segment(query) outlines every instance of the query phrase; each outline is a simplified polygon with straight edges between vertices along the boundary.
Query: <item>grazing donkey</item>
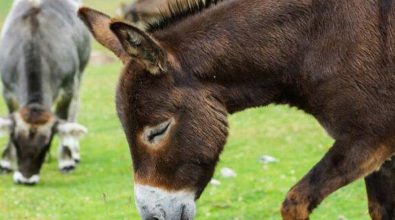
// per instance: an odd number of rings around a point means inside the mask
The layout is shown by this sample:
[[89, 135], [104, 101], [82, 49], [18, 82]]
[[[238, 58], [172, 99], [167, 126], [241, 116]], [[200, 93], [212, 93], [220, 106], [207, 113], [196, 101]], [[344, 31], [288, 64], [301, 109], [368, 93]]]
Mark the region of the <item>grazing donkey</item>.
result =
[[[74, 169], [76, 164], [80, 160], [79, 149], [79, 139], [87, 130], [75, 122], [78, 109], [79, 88], [83, 71], [89, 59], [90, 51], [90, 34], [86, 27], [77, 17], [78, 1], [74, 0], [15, 0], [1, 36], [0, 55], [0, 70], [4, 87], [4, 96], [10, 116], [0, 119], [0, 130], [10, 133], [10, 139], [0, 161], [0, 170], [11, 171], [14, 154], [16, 154], [18, 169], [14, 174], [14, 182], [24, 184], [34, 184], [38, 182], [40, 169], [51, 144], [54, 134], [58, 133], [60, 138], [59, 161], [59, 169], [65, 172]], [[51, 112], [51, 107], [55, 107], [55, 113]]]
[[365, 178], [366, 182], [371, 217], [376, 220], [395, 220], [395, 3], [391, 0], [349, 1], [329, 0], [229, 0], [220, 2], [191, 0], [188, 4], [173, 6], [170, 14], [143, 31], [129, 24], [111, 19], [102, 13], [82, 7], [79, 13], [98, 41], [114, 52], [124, 62], [125, 67], [121, 75], [117, 93], [117, 109], [129, 143], [133, 160], [137, 206], [143, 219], [193, 219], [195, 212], [194, 200], [198, 199], [211, 178], [228, 133], [227, 115], [248, 108], [274, 103], [295, 106], [314, 116], [336, 141], [320, 162], [290, 190], [282, 206], [281, 212], [284, 220], [307, 220], [311, 212], [332, 192], [360, 178]]

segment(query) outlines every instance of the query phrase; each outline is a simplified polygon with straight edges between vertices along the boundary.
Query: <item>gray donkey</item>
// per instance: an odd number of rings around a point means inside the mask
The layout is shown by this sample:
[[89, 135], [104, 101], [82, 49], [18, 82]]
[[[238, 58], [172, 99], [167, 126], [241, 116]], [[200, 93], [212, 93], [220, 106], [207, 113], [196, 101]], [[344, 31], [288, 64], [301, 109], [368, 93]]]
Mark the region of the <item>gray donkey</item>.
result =
[[4, 98], [8, 107], [9, 116], [0, 119], [0, 133], [9, 134], [10, 139], [2, 155], [0, 163], [0, 171], [12, 172], [13, 161], [16, 155], [18, 169], [14, 174], [14, 181], [21, 184], [34, 185], [39, 181], [39, 174], [46, 155], [50, 147], [53, 136], [57, 133], [60, 139], [59, 158], [59, 169], [64, 172], [72, 171], [80, 160], [79, 149], [79, 140], [88, 130], [75, 122], [78, 109], [80, 84], [83, 71], [89, 59], [90, 53], [90, 35], [88, 31], [76, 15], [76, 11], [80, 3], [78, 0], [15, 0], [1, 35], [0, 48], [0, 72], [2, 77]]

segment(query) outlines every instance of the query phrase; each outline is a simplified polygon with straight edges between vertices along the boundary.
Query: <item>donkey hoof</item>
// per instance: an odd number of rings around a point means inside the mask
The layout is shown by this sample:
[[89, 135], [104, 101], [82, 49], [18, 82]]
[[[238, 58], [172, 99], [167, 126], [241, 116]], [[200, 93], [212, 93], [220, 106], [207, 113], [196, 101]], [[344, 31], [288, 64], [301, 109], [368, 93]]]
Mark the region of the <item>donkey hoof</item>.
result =
[[78, 164], [80, 163], [80, 159], [74, 159], [74, 161], [77, 165]]
[[12, 172], [13, 172], [13, 170], [11, 166], [11, 163], [7, 161], [0, 161], [0, 174], [8, 174]]
[[0, 174], [9, 174], [13, 172], [13, 169], [9, 167], [6, 167], [0, 166]]
[[69, 173], [75, 170], [76, 167], [71, 165], [69, 166], [67, 166], [60, 168], [60, 172], [65, 173]]

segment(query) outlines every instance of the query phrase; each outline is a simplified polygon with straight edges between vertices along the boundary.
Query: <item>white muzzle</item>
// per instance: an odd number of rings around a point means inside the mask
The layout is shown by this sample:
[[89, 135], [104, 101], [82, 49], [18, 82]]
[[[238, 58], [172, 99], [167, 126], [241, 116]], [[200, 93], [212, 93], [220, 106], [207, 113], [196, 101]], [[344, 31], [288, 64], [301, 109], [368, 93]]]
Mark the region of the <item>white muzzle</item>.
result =
[[22, 173], [18, 171], [16, 171], [13, 176], [13, 179], [16, 184], [33, 185], [34, 185], [38, 183], [40, 179], [39, 175], [34, 175], [29, 178], [24, 177]]
[[162, 190], [162, 189], [155, 187], [148, 186], [136, 184], [134, 188], [135, 188], [135, 197], [136, 203], [139, 213], [143, 220], [193, 220], [195, 215], [195, 193], [188, 191], [174, 191], [174, 192]]

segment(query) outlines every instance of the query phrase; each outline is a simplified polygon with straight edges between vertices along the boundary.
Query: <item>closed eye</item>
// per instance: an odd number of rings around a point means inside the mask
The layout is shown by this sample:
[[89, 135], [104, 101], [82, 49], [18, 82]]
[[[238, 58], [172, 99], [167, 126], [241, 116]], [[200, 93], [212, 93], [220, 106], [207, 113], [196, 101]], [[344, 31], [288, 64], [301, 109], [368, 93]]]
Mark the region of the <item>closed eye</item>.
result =
[[173, 120], [172, 119], [158, 125], [154, 127], [149, 127], [145, 128], [144, 134], [144, 140], [149, 143], [151, 144], [155, 144], [162, 140], [168, 132], [168, 131], [172, 124]]
[[165, 134], [165, 133], [168, 129], [170, 126], [170, 122], [166, 122], [166, 123], [163, 124], [163, 123], [157, 127], [151, 130], [150, 131], [148, 137], [149, 142], [154, 142], [154, 139], [161, 136]]

